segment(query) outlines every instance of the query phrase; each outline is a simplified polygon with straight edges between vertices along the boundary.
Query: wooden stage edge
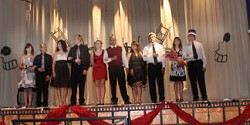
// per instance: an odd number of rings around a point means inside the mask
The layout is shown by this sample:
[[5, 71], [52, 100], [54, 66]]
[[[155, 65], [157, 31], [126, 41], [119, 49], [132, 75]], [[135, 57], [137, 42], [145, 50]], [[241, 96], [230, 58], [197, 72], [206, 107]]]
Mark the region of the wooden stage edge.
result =
[[[192, 101], [176, 102], [172, 102], [179, 106], [183, 110], [191, 115], [195, 118], [200, 122], [205, 123], [222, 123], [227, 121], [237, 116], [242, 113], [242, 112], [249, 103], [250, 105], [250, 99], [241, 99], [237, 100], [209, 100], [209, 102], [198, 101], [194, 102]], [[132, 120], [136, 118], [146, 114], [151, 111], [155, 109], [159, 104], [155, 103], [143, 103], [141, 104], [134, 104], [112, 105], [93, 105], [81, 106], [88, 109], [94, 113], [99, 117], [107, 117], [126, 116]], [[41, 107], [37, 108], [1, 108], [0, 111], [1, 118], [0, 121], [7, 125], [12, 125], [12, 120], [29, 119], [42, 119], [52, 110], [59, 107]], [[182, 121], [179, 117], [175, 115], [167, 104], [166, 104], [159, 114], [154, 119], [152, 124], [162, 125], [173, 124], [187, 124], [186, 122]], [[69, 111], [66, 118], [77, 118], [78, 116], [69, 109]], [[115, 120], [104, 120], [111, 124], [117, 121]], [[74, 121], [73, 125], [81, 124], [79, 121]], [[249, 120], [244, 124], [250, 124], [250, 120]], [[40, 123], [28, 123], [26, 124], [38, 124]], [[85, 120], [83, 124], [88, 124]]]

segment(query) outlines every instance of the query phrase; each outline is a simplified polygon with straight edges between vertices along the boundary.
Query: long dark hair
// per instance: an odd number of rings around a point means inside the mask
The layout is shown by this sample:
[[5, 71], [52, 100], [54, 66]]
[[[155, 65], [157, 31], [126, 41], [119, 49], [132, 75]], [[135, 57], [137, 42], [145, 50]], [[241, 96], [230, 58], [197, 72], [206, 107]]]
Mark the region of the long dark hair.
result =
[[32, 45], [33, 44], [27, 43], [25, 46], [24, 50], [24, 54], [27, 55], [27, 50], [26, 49], [30, 47], [31, 47], [31, 54], [34, 55], [34, 49]]
[[173, 41], [173, 47], [175, 50], [175, 40], [178, 40], [180, 43], [178, 47], [180, 47], [178, 48], [182, 50], [182, 46], [183, 47], [181, 39], [179, 37], [175, 37]]
[[[67, 49], [67, 45], [65, 41], [63, 40], [59, 40], [57, 44], [57, 46], [60, 42], [61, 44], [61, 45], [63, 52], [67, 52], [68, 50]], [[60, 51], [59, 50], [58, 46], [56, 49], [56, 52]]]

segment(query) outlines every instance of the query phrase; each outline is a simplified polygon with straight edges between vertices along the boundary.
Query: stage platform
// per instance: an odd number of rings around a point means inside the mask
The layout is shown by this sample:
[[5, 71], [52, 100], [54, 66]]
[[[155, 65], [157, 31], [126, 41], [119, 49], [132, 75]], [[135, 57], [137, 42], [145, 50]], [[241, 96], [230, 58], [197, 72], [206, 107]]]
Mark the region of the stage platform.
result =
[[[239, 100], [229, 100], [225, 101], [221, 100], [211, 100], [208, 102], [196, 101], [198, 102], [190, 102], [186, 101], [182, 102], [172, 102], [179, 106], [183, 110], [191, 115], [195, 118], [200, 122], [205, 123], [212, 123], [216, 124], [218, 123], [222, 123], [235, 117], [239, 115], [244, 109], [246, 105], [250, 104], [250, 99], [241, 99]], [[118, 116], [125, 116], [132, 120], [145, 114], [155, 109], [159, 104], [149, 103], [141, 103], [143, 104], [117, 105], [108, 105], [98, 106], [94, 105], [82, 106], [88, 109], [94, 113], [99, 117], [110, 117], [110, 118]], [[25, 119], [43, 119], [49, 112], [58, 107], [48, 107], [44, 108], [1, 108], [0, 111], [1, 117], [1, 121], [6, 125], [12, 125], [12, 120]], [[181, 124], [187, 124], [174, 114], [168, 105], [165, 105], [160, 112], [154, 119], [152, 124], [156, 125]], [[66, 117], [69, 118], [75, 118], [79, 117], [70, 110], [69, 111]], [[81, 123], [77, 121], [72, 122], [73, 125], [88, 124], [85, 120]], [[112, 124], [118, 120], [110, 120], [104, 120]], [[35, 123], [36, 122], [26, 123], [29, 124], [39, 124], [39, 122]], [[244, 124], [250, 124], [250, 119]]]

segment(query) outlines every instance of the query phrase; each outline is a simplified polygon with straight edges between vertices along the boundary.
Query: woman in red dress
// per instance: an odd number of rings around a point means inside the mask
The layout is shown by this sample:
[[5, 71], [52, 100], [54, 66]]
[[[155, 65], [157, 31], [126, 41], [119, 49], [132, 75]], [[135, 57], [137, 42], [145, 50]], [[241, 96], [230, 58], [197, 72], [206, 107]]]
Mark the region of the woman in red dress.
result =
[[104, 55], [107, 55], [107, 53], [106, 51], [102, 49], [102, 41], [100, 40], [98, 40], [94, 42], [95, 48], [91, 56], [91, 60], [93, 67], [93, 77], [95, 85], [96, 92], [97, 104], [98, 105], [104, 105], [105, 87], [105, 82], [107, 78], [107, 73], [105, 61]]

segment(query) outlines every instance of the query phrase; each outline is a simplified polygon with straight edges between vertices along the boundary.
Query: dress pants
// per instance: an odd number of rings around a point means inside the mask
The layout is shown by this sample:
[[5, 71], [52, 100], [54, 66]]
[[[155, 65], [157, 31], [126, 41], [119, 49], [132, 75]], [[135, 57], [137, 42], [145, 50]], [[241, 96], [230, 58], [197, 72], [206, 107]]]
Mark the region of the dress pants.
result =
[[189, 61], [188, 64], [188, 71], [189, 77], [191, 84], [193, 96], [193, 100], [196, 101], [198, 101], [199, 97], [198, 94], [198, 90], [196, 81], [198, 80], [199, 87], [202, 97], [203, 100], [207, 100], [207, 95], [205, 81], [205, 76], [204, 78], [205, 72], [201, 69], [203, 69], [203, 64], [202, 60], [197, 60], [193, 61]]
[[162, 74], [162, 64], [160, 63], [155, 64], [151, 63], [149, 63], [148, 66], [148, 75], [149, 85], [151, 100], [154, 104], [155, 103], [157, 102], [156, 87], [156, 78], [157, 80], [158, 90], [159, 94], [160, 98], [159, 96], [159, 101], [163, 102], [165, 100], [164, 91], [163, 72]]
[[109, 66], [108, 68], [109, 72], [109, 76], [111, 88], [111, 92], [112, 96], [111, 100], [113, 103], [113, 104], [117, 103], [118, 99], [116, 96], [116, 92], [117, 78], [118, 80], [119, 86], [122, 97], [125, 103], [128, 102], [129, 102], [129, 96], [127, 95], [126, 84], [125, 78], [124, 67], [122, 66]]
[[[43, 74], [39, 74], [41, 75], [37, 75], [36, 78], [36, 88], [37, 98], [36, 103], [37, 107], [44, 106], [48, 106], [48, 89], [49, 81], [46, 81], [46, 76]], [[41, 97], [43, 97], [43, 99], [42, 99]], [[41, 101], [43, 100], [43, 102]]]
[[72, 69], [71, 74], [71, 91], [72, 89], [71, 103], [72, 105], [76, 105], [76, 98], [77, 88], [79, 84], [79, 103], [80, 105], [84, 105], [85, 104], [84, 93], [85, 87], [86, 75], [84, 75], [82, 74], [82, 70], [75, 68], [77, 69]]

